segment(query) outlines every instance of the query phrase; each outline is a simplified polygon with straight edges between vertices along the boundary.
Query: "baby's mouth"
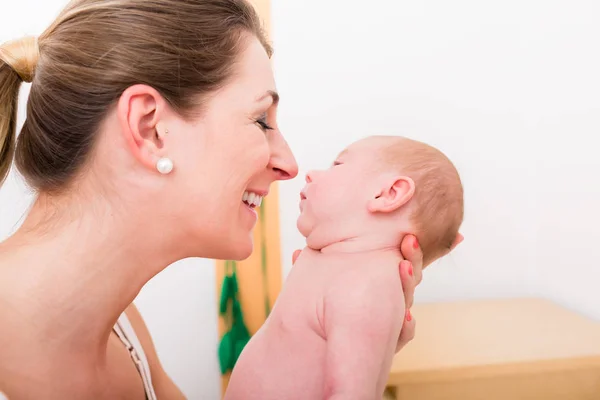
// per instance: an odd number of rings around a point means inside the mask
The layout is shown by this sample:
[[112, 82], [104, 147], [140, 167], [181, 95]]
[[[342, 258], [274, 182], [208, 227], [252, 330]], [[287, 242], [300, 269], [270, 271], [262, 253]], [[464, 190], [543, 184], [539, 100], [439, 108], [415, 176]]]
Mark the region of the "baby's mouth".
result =
[[253, 209], [260, 206], [262, 202], [263, 196], [253, 192], [245, 191], [242, 198], [242, 202], [248, 206], [249, 207]]

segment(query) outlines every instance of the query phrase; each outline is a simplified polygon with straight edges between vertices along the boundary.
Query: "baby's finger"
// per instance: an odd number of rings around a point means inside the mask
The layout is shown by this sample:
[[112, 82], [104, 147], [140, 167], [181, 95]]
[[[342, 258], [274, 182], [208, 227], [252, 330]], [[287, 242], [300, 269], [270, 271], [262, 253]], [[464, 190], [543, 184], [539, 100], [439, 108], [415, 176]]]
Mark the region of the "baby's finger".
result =
[[301, 252], [301, 250], [297, 249], [299, 250], [295, 250], [292, 256], [292, 264], [294, 264], [299, 256]]
[[414, 270], [412, 264], [406, 260], [402, 260], [399, 269], [405, 301], [405, 305], [406, 309], [411, 308], [413, 303], [414, 298], [414, 294], [416, 283], [414, 276]]

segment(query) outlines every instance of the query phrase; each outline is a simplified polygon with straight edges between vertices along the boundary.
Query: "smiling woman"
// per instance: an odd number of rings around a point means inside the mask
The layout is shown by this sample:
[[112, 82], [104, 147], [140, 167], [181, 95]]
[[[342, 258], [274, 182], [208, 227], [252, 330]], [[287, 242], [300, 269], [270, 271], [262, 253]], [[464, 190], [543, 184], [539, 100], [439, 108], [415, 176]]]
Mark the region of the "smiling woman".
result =
[[[297, 164], [276, 124], [276, 89], [270, 61], [271, 51], [254, 8], [244, 0], [72, 0], [39, 38], [27, 38], [0, 45], [0, 180], [4, 179], [13, 162], [37, 196], [20, 228], [0, 245], [0, 388], [11, 398], [84, 398], [175, 399], [183, 396], [162, 368], [145, 323], [131, 302], [150, 279], [178, 260], [192, 257], [241, 260], [251, 255], [258, 213], [248, 204], [258, 204], [273, 182], [297, 176]], [[17, 97], [22, 81], [31, 82], [26, 121], [18, 136], [16, 118]]]

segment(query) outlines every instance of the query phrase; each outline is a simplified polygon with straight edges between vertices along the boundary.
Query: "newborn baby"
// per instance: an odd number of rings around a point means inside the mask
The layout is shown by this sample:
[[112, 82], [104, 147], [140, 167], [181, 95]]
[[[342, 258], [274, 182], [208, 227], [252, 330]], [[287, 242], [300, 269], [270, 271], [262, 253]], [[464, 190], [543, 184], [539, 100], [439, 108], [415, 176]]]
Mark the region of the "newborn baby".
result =
[[463, 218], [463, 189], [458, 173], [451, 162], [439, 151], [425, 144], [401, 137], [375, 136], [354, 143], [341, 153], [328, 170], [309, 172], [300, 197], [300, 215], [297, 222], [298, 229], [306, 239], [307, 246], [298, 258], [284, 285], [271, 314], [243, 351], [233, 371], [225, 398], [235, 400], [260, 400], [381, 399], [383, 394], [405, 315], [404, 298], [397, 267], [402, 259], [399, 248], [403, 236], [410, 233], [417, 236], [427, 263], [447, 253], [456, 237]]

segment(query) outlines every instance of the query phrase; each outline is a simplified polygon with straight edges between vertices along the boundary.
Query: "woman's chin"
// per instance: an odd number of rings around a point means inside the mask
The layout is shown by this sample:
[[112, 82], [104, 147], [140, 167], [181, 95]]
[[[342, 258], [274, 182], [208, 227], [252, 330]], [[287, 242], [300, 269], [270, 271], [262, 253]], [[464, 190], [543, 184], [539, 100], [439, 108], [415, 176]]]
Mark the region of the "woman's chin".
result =
[[203, 242], [204, 245], [200, 247], [196, 247], [193, 251], [186, 251], [185, 258], [193, 257], [217, 260], [226, 260], [241, 261], [247, 259], [253, 253], [253, 244], [252, 233], [244, 235], [246, 236], [239, 235], [237, 238], [232, 237], [235, 235], [224, 235], [221, 239], [208, 242]]
[[246, 238], [233, 241], [230, 241], [229, 246], [223, 248], [223, 252], [221, 257], [218, 257], [221, 259], [238, 261], [242, 261], [250, 257], [253, 251], [253, 244], [252, 231]]

